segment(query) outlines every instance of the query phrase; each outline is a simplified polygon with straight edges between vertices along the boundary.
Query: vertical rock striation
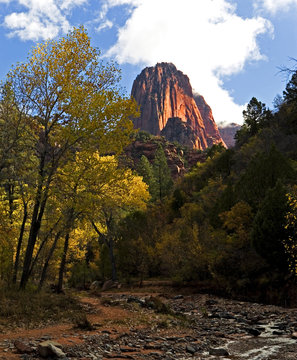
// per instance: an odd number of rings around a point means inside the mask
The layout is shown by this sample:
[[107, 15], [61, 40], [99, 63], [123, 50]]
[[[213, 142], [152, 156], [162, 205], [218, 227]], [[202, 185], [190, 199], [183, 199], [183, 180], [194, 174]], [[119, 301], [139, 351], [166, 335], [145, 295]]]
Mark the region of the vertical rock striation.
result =
[[175, 65], [168, 63], [158, 63], [155, 67], [146, 67], [134, 81], [131, 94], [140, 106], [141, 116], [133, 120], [135, 127], [149, 132], [154, 135], [163, 135], [170, 141], [176, 141], [195, 149], [205, 149], [213, 144], [224, 143], [221, 138], [212, 116], [211, 110], [208, 105], [199, 98], [198, 102], [204, 110], [202, 112], [208, 115], [204, 119], [195, 101], [189, 79], [186, 75], [176, 69]]
[[226, 145], [225, 144], [221, 136], [217, 125], [213, 117], [212, 111], [210, 107], [206, 102], [203, 96], [199, 94], [194, 94], [194, 99], [202, 117], [207, 135], [207, 140], [208, 146], [213, 146], [211, 145], [221, 143], [224, 145]]

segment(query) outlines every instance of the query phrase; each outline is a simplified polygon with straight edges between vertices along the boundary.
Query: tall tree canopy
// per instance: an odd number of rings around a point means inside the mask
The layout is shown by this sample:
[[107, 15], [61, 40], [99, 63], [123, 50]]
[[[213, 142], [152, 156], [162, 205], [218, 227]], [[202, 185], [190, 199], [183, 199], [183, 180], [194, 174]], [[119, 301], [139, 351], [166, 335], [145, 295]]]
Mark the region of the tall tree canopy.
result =
[[18, 64], [8, 74], [7, 83], [13, 95], [16, 118], [25, 121], [29, 137], [34, 140], [34, 150], [31, 155], [30, 161], [34, 164], [35, 177], [33, 183], [34, 192], [29, 234], [25, 257], [21, 282], [21, 287], [25, 288], [29, 275], [29, 271], [36, 242], [42, 223], [48, 199], [52, 195], [51, 189], [59, 171], [78, 151], [97, 151], [102, 154], [111, 152], [117, 154], [121, 152], [124, 146], [128, 144], [133, 127], [130, 117], [136, 114], [135, 102], [122, 96], [118, 86], [119, 70], [112, 64], [104, 64], [99, 58], [100, 52], [91, 46], [90, 41], [85, 28], [74, 28], [66, 37], [56, 40], [48, 41], [38, 45], [32, 50], [27, 62]]

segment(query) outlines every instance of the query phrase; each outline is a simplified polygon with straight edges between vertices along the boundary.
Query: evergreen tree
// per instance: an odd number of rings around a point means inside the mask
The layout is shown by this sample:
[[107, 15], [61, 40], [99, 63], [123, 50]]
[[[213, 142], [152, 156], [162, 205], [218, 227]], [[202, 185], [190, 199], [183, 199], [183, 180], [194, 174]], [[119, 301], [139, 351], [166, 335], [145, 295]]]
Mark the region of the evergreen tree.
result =
[[157, 196], [158, 196], [156, 186], [156, 181], [154, 173], [153, 168], [146, 156], [142, 155], [140, 160], [137, 166], [137, 173], [143, 177], [143, 181], [149, 186], [149, 191], [152, 198], [152, 200], [156, 200]]
[[169, 167], [168, 166], [166, 157], [163, 149], [159, 144], [159, 146], [155, 154], [155, 157], [153, 165], [153, 169], [156, 181], [157, 195], [158, 193], [157, 197], [161, 200], [166, 196], [170, 194], [173, 184]]
[[259, 101], [254, 97], [253, 97], [247, 106], [247, 109], [243, 111], [243, 115], [244, 123], [240, 130], [238, 130], [235, 136], [236, 144], [240, 146], [247, 142], [249, 138], [257, 134], [259, 130], [269, 125], [269, 124], [272, 119], [272, 114], [270, 110], [266, 108], [265, 104]]
[[275, 148], [273, 145], [268, 153], [263, 152], [257, 154], [251, 161], [248, 167], [236, 185], [237, 194], [239, 198], [247, 202], [248, 202], [255, 210], [264, 198], [268, 189], [274, 187], [279, 179], [283, 179], [286, 180], [292, 178], [293, 174], [293, 170], [290, 163], [286, 157]]
[[290, 80], [286, 86], [286, 88], [284, 92], [283, 93], [284, 99], [286, 103], [295, 103], [297, 106], [297, 71], [295, 72], [294, 72]]
[[258, 210], [253, 223], [251, 235], [253, 245], [258, 254], [262, 256], [268, 263], [272, 267], [281, 271], [286, 272], [288, 269], [287, 258], [285, 253], [285, 249], [282, 241], [287, 238], [287, 229], [285, 228], [286, 220], [286, 215], [289, 209], [285, 188], [279, 180], [274, 188], [268, 190], [265, 197]]

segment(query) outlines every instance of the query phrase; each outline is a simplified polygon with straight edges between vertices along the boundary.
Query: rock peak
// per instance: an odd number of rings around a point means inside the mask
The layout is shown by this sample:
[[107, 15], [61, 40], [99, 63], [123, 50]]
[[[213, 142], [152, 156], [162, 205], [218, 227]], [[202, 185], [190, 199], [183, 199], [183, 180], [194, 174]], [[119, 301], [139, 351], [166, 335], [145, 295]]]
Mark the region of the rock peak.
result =
[[152, 67], [145, 68], [136, 78], [133, 85], [131, 94], [140, 106], [141, 114], [139, 118], [134, 119], [134, 125], [135, 127], [149, 132], [154, 135], [163, 135], [171, 141], [177, 141], [184, 145], [197, 149], [205, 149], [214, 144], [223, 143], [215, 123], [213, 119], [211, 110], [202, 97], [203, 101], [199, 98], [198, 102], [203, 109], [204, 119], [195, 100], [189, 78], [175, 67], [172, 63], [161, 62]]

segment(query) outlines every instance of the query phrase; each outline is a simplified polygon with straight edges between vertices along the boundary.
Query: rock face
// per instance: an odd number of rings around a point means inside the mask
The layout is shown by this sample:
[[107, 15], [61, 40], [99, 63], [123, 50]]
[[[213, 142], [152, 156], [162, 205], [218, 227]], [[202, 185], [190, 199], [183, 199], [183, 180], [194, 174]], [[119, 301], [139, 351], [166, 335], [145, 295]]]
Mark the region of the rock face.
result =
[[191, 126], [178, 117], [168, 118], [166, 125], [161, 132], [161, 136], [164, 136], [168, 141], [172, 142], [176, 141], [191, 148], [200, 149], [201, 142], [197, 137]]
[[207, 139], [208, 145], [209, 146], [220, 143], [224, 144], [224, 141], [221, 136], [217, 125], [215, 122], [210, 106], [207, 104], [203, 96], [199, 94], [194, 94], [194, 99], [202, 117], [207, 135], [208, 135]]
[[228, 148], [233, 147], [235, 144], [235, 140], [234, 138], [236, 133], [241, 127], [241, 125], [235, 123], [231, 123], [231, 124], [224, 126], [219, 126], [219, 131], [224, 141]]
[[199, 149], [203, 150], [214, 144], [224, 143], [221, 138], [212, 116], [211, 110], [202, 97], [203, 101], [198, 97], [199, 103], [205, 114], [205, 121], [195, 101], [190, 83], [189, 78], [180, 71], [171, 63], [158, 63], [155, 67], [146, 67], [134, 81], [131, 94], [140, 106], [141, 117], [134, 119], [134, 127], [147, 131], [154, 135], [160, 135], [169, 136], [171, 141], [175, 140], [194, 149]]

